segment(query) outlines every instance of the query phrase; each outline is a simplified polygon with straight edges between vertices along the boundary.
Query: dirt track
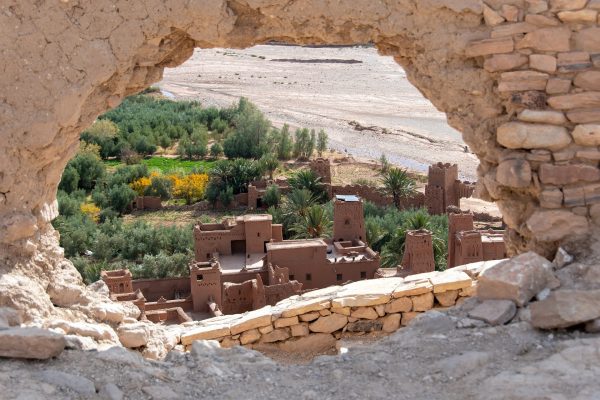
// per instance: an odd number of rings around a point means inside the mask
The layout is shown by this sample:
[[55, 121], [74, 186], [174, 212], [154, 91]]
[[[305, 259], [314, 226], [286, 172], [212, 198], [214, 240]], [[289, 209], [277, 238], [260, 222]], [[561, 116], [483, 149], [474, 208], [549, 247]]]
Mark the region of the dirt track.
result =
[[[243, 95], [259, 106], [277, 126], [288, 123], [294, 127], [303, 126], [317, 129], [324, 128], [330, 135], [330, 148], [345, 151], [357, 157], [375, 159], [384, 152], [390, 161], [417, 171], [425, 172], [428, 164], [438, 161], [458, 163], [461, 177], [474, 181], [478, 162], [475, 155], [465, 152], [465, 145], [459, 133], [447, 125], [444, 114], [439, 112], [408, 81], [403, 70], [389, 57], [379, 56], [374, 48], [357, 47], [349, 48], [309, 48], [286, 46], [261, 45], [245, 50], [218, 49], [196, 50], [193, 57], [180, 67], [165, 70], [164, 78], [159, 85], [168, 95], [183, 99], [197, 99], [208, 105], [228, 106]], [[373, 129], [359, 131], [349, 124], [353, 121]]]

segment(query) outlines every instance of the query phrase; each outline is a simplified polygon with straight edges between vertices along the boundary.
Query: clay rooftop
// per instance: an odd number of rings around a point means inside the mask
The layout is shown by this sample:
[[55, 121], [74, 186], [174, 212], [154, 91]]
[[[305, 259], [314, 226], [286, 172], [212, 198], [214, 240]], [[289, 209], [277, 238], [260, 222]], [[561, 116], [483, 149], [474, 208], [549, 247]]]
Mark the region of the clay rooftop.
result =
[[360, 198], [358, 196], [354, 195], [336, 195], [335, 197], [337, 201], [352, 202], [359, 202], [360, 200]]
[[288, 240], [280, 242], [272, 242], [266, 244], [267, 251], [272, 250], [295, 249], [299, 248], [322, 247], [328, 245], [321, 239], [302, 239], [298, 240]]

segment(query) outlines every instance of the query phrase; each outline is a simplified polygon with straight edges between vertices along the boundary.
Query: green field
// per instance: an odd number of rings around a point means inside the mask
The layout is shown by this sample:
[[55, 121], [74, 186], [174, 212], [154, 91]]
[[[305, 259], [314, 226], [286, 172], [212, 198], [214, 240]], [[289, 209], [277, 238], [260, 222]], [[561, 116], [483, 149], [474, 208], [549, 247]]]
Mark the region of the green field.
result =
[[[164, 173], [167, 173], [173, 171], [181, 171], [188, 173], [195, 169], [203, 169], [206, 171], [210, 170], [215, 161], [200, 160], [198, 161], [182, 160], [178, 158], [154, 157], [153, 157], [142, 160], [142, 163], [147, 165], [151, 169], [157, 169]], [[105, 166], [115, 168], [124, 164], [118, 160], [104, 160]]]

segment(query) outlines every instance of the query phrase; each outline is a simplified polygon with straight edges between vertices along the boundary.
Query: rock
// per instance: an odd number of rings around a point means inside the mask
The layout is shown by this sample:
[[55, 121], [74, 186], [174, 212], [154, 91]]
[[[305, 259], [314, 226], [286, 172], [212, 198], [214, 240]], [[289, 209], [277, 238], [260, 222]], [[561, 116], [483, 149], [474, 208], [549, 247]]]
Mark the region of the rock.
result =
[[149, 340], [151, 334], [150, 329], [146, 323], [139, 322], [134, 324], [121, 324], [117, 329], [117, 333], [120, 341], [123, 346], [130, 348], [135, 348], [143, 346], [147, 344]]
[[585, 331], [588, 333], [600, 333], [600, 318], [587, 322], [585, 325]]
[[[188, 345], [197, 340], [202, 340], [217, 339], [226, 336], [231, 335], [229, 324], [217, 324], [209, 326], [203, 326], [191, 329], [184, 332], [181, 336], [181, 343], [184, 345]], [[270, 322], [270, 315], [269, 320]]]
[[[330, 308], [331, 302], [328, 297], [318, 297], [306, 300], [298, 301], [291, 301], [285, 310], [282, 311], [281, 316], [284, 318], [288, 318], [317, 311]], [[279, 306], [284, 302], [281, 302], [277, 305]]]
[[575, 34], [575, 45], [577, 50], [583, 51], [591, 53], [596, 53], [600, 52], [600, 28], [596, 27], [592, 27], [581, 30]]
[[472, 285], [472, 280], [469, 275], [462, 271], [453, 269], [449, 269], [433, 276], [430, 280], [433, 285], [433, 293], [441, 293], [450, 290], [456, 290], [468, 287]]
[[491, 8], [484, 4], [483, 7], [483, 13], [484, 19], [487, 25], [491, 26], [495, 26], [500, 24], [504, 22], [504, 18]]
[[240, 320], [233, 322], [230, 327], [231, 331], [231, 335], [239, 334], [240, 333], [251, 329], [258, 328], [271, 325], [272, 315], [271, 317], [272, 309], [269, 305], [260, 309], [248, 312], [242, 315]]
[[[545, 184], [558, 185], [565, 185], [581, 181], [586, 182], [595, 182], [600, 180], [600, 169], [594, 166], [581, 164], [560, 165], [542, 164], [539, 169], [538, 174], [541, 182]], [[598, 134], [600, 139], [600, 128]]]
[[578, 74], [573, 81], [574, 85], [587, 90], [600, 90], [600, 71], [585, 71]]
[[406, 326], [410, 324], [413, 320], [415, 318], [421, 313], [418, 312], [405, 312], [407, 313], [402, 313], [401, 325], [404, 326]]
[[31, 279], [19, 275], [7, 274], [0, 274], [0, 305], [9, 307], [19, 311], [23, 322], [29, 322], [34, 319], [41, 318], [45, 318], [52, 314], [52, 303], [44, 288], [37, 282]]
[[123, 305], [118, 303], [99, 303], [91, 306], [91, 311], [96, 318], [101, 321], [108, 321], [116, 323], [120, 323], [126, 315], [125, 309]]
[[405, 281], [401, 278], [393, 277], [394, 278], [377, 279], [363, 280], [351, 283], [345, 286], [337, 293], [337, 298], [332, 299], [332, 307], [355, 307], [372, 306], [389, 302], [393, 292]]
[[580, 9], [586, 6], [587, 0], [550, 0], [550, 6], [552, 11], [563, 10], [575, 10]]
[[[400, 298], [405, 297], [425, 294], [433, 291], [433, 286], [429, 279], [419, 279], [412, 281], [407, 281], [397, 287], [394, 291], [392, 295], [393, 298]], [[412, 278], [410, 275], [407, 279]]]
[[306, 354], [321, 354], [327, 352], [328, 350], [335, 349], [336, 343], [336, 339], [330, 334], [320, 333], [316, 333], [308, 336], [294, 338], [278, 344], [278, 348], [282, 351], [287, 353]]
[[412, 310], [416, 312], [422, 312], [430, 310], [433, 306], [434, 301], [434, 297], [433, 293], [426, 293], [421, 295], [411, 297], [412, 303]]
[[585, 235], [589, 230], [589, 224], [586, 216], [579, 216], [567, 210], [538, 210], [533, 213], [531, 217], [527, 220], [527, 226], [535, 237], [539, 240], [544, 241], [557, 241], [569, 236]]
[[468, 313], [468, 317], [475, 319], [484, 321], [493, 326], [506, 324], [514, 317], [517, 311], [515, 303], [509, 300], [485, 300]]
[[291, 337], [290, 330], [285, 328], [281, 328], [283, 329], [274, 329], [273, 331], [266, 334], [262, 335], [260, 341], [264, 343], [271, 343], [285, 340]]
[[487, 58], [484, 63], [484, 69], [489, 72], [495, 72], [511, 70], [516, 69], [524, 65], [528, 62], [528, 57], [524, 55], [520, 54], [496, 54], [491, 57]]
[[526, 109], [519, 113], [518, 118], [520, 121], [534, 123], [550, 124], [557, 125], [561, 125], [566, 124], [567, 120], [563, 112], [558, 111], [536, 110]]
[[221, 348], [219, 342], [215, 340], [195, 340], [191, 346], [190, 355], [195, 358], [201, 358], [199, 359], [210, 357], [220, 352]]
[[351, 312], [351, 316], [355, 318], [373, 320], [377, 319], [379, 316], [378, 314], [373, 307], [359, 307], [357, 308]]
[[90, 337], [98, 341], [109, 341], [114, 343], [118, 343], [118, 338], [115, 332], [109, 325], [103, 324], [96, 324], [81, 322], [70, 322], [62, 320], [55, 320], [48, 325], [49, 328], [60, 328], [67, 334], [72, 334], [86, 337]]
[[123, 393], [115, 384], [111, 383], [107, 383], [106, 385], [102, 386], [102, 387], [99, 392], [99, 396], [105, 399], [112, 400], [121, 400], [125, 397]]
[[589, 91], [587, 92], [555, 96], [548, 98], [548, 104], [553, 108], [559, 110], [569, 110], [581, 108], [593, 108], [600, 107], [600, 91]]
[[573, 11], [564, 11], [558, 13], [558, 17], [561, 21], [569, 23], [585, 23], [596, 22], [598, 12], [594, 10], [584, 9], [583, 10]]
[[259, 340], [261, 336], [261, 333], [257, 330], [259, 329], [251, 329], [251, 330], [243, 332], [241, 335], [239, 340], [242, 345], [250, 344], [255, 342]]
[[[329, 310], [333, 313], [336, 313], [348, 316], [350, 316], [351, 312], [351, 308], [349, 307], [344, 307], [340, 308], [332, 308]], [[375, 306], [378, 307], [380, 306]]]
[[568, 93], [571, 87], [571, 79], [553, 78], [549, 78], [546, 88], [546, 92], [549, 94], [563, 94]]
[[389, 303], [385, 305], [384, 311], [389, 314], [403, 312], [408, 312], [412, 310], [412, 300], [408, 297], [401, 297], [393, 300]]
[[292, 316], [294, 317], [276, 319], [273, 323], [274, 328], [281, 328], [290, 326], [295, 325], [299, 323], [299, 320], [297, 316]]
[[545, 300], [536, 302], [530, 305], [531, 315], [531, 322], [534, 327], [545, 329], [565, 328], [596, 319], [600, 317], [600, 290], [580, 290], [560, 289], [552, 292]]
[[390, 333], [396, 331], [400, 326], [401, 318], [401, 314], [390, 314], [383, 317], [383, 323], [382, 330], [387, 333]]
[[[139, 352], [126, 349], [126, 348], [118, 346], [114, 346], [104, 350], [96, 353], [92, 353], [95, 358], [102, 361], [109, 363], [115, 363], [127, 366], [136, 368], [140, 368], [144, 366], [145, 362]], [[193, 345], [192, 347], [192, 353], [193, 351]]]
[[52, 332], [48, 330], [34, 327], [27, 327], [25, 328], [17, 327], [0, 330], [0, 357], [22, 358], [35, 359], [46, 359], [57, 356], [65, 349], [66, 342], [63, 335]]
[[38, 379], [56, 386], [70, 389], [82, 395], [90, 396], [96, 394], [96, 391], [94, 383], [85, 377], [55, 370], [45, 370], [37, 375]]
[[514, 49], [514, 43], [512, 37], [506, 37], [504, 38], [488, 39], [472, 42], [466, 47], [465, 52], [466, 57], [475, 57], [495, 54], [506, 53], [511, 53]]
[[526, 160], [518, 159], [509, 160], [503, 161], [498, 165], [496, 173], [496, 179], [501, 185], [517, 188], [526, 188], [531, 184], [532, 174], [530, 164]]
[[572, 141], [571, 137], [565, 128], [561, 126], [537, 124], [531, 124], [516, 122], [508, 122], [498, 127], [497, 132], [497, 139], [500, 144], [510, 149], [518, 149], [522, 148], [529, 149], [538, 149], [559, 150], [567, 146]]
[[457, 322], [457, 328], [462, 329], [482, 328], [483, 327], [487, 325], [484, 321], [470, 318], [463, 318]]
[[549, 77], [548, 74], [534, 71], [513, 71], [502, 73], [498, 89], [499, 92], [516, 91], [539, 90], [544, 90], [546, 86]]
[[569, 110], [567, 113], [567, 117], [571, 122], [584, 124], [591, 123], [600, 123], [600, 108], [592, 108], [588, 109], [579, 109]]
[[299, 316], [300, 321], [307, 322], [309, 322], [317, 319], [321, 315], [317, 312], [311, 312]]
[[274, 327], [272, 325], [268, 325], [268, 326], [258, 328], [258, 329], [261, 334], [265, 334], [273, 331]]
[[[424, 313], [416, 313], [411, 323], [414, 329], [416, 329], [422, 334], [438, 334], [449, 331], [456, 329], [454, 319], [450, 317], [447, 313], [432, 310]], [[404, 320], [404, 313], [403, 318]]]
[[66, 342], [65, 346], [67, 349], [80, 350], [85, 351], [94, 350], [98, 349], [98, 343], [90, 337], [85, 336], [69, 335], [64, 336]]
[[366, 332], [381, 331], [383, 327], [384, 322], [381, 320], [360, 320], [348, 323], [345, 329], [349, 332], [356, 332], [354, 333], [362, 332]]
[[310, 331], [309, 330], [308, 323], [302, 323], [297, 325], [291, 326], [291, 333], [293, 337], [298, 337], [305, 336], [309, 335]]
[[574, 139], [577, 144], [584, 146], [600, 146], [600, 124], [582, 124], [576, 126], [572, 133]]
[[527, 0], [527, 6], [528, 4], [527, 10], [530, 14], [529, 15], [540, 13], [548, 10], [548, 3], [544, 0]]
[[549, 286], [555, 279], [552, 273], [552, 265], [549, 261], [533, 252], [528, 252], [498, 264], [492, 266], [483, 271], [478, 277], [477, 296], [482, 299], [513, 300], [518, 306], [523, 306], [538, 293], [543, 289]]
[[535, 70], [551, 73], [555, 72], [557, 67], [557, 61], [555, 57], [547, 55], [535, 54], [529, 55], [529, 64], [530, 68], [537, 69]]
[[10, 307], [0, 307], [0, 329], [8, 328], [9, 327], [16, 326], [20, 325], [22, 321], [20, 315], [18, 311]]
[[454, 305], [458, 296], [459, 291], [457, 290], [451, 290], [444, 292], [435, 294], [435, 297], [441, 306], [445, 307], [449, 307]]
[[108, 287], [104, 281], [103, 280], [99, 280], [87, 286], [88, 289], [103, 296], [108, 297], [110, 296], [110, 292]]
[[348, 320], [346, 316], [339, 314], [334, 313], [328, 316], [321, 317], [314, 322], [308, 325], [311, 332], [324, 333], [332, 333], [343, 328], [347, 323]]
[[331, 310], [330, 312], [329, 309], [323, 309], [319, 311], [319, 315], [322, 316], [327, 316], [331, 314]]
[[239, 346], [240, 344], [240, 340], [238, 339], [234, 339], [229, 337], [225, 337], [220, 343], [220, 346], [225, 349], [227, 349], [231, 348], [235, 346]]
[[551, 27], [547, 28], [541, 28], [535, 31], [528, 33], [517, 43], [516, 48], [521, 49], [528, 48], [532, 48], [539, 51], [548, 51], [565, 52], [570, 50], [570, 46], [571, 30], [566, 27]]
[[562, 268], [566, 265], [571, 263], [574, 261], [574, 257], [561, 247], [559, 247], [556, 253], [553, 263], [557, 269], [561, 269]]

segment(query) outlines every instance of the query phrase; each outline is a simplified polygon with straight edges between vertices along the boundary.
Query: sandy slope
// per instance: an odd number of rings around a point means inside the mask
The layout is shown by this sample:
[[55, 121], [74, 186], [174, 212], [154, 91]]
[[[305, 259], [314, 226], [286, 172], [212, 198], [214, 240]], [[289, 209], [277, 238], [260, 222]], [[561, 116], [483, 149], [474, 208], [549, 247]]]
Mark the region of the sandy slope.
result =
[[[427, 165], [436, 161], [458, 162], [462, 178], [475, 179], [477, 162], [475, 155], [465, 152], [460, 133], [448, 126], [444, 114], [437, 111], [408, 81], [403, 70], [389, 57], [379, 56], [374, 48], [305, 48], [299, 47], [262, 45], [244, 50], [215, 49], [197, 50], [192, 58], [178, 68], [165, 70], [164, 77], [159, 86], [176, 98], [201, 100], [204, 104], [228, 105], [244, 95], [259, 106], [277, 126], [287, 123], [295, 127], [304, 126], [317, 129], [323, 128], [330, 134], [330, 147], [363, 158], [377, 158], [383, 153], [394, 163], [425, 172]], [[354, 120], [364, 126], [377, 126], [377, 131], [358, 131], [348, 124]], [[384, 127], [391, 133], [381, 133]]]

